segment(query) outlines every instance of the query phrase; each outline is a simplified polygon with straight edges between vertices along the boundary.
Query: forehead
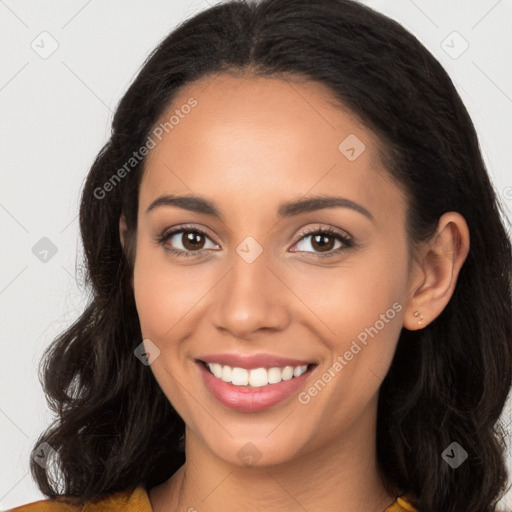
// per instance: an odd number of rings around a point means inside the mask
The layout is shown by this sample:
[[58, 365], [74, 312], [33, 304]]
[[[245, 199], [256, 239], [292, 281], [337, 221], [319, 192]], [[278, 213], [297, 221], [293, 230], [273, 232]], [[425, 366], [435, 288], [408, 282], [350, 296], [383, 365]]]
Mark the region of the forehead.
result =
[[141, 207], [165, 193], [192, 193], [209, 197], [238, 209], [265, 204], [270, 207], [286, 198], [295, 198], [307, 195], [337, 193], [364, 203], [389, 207], [386, 202], [396, 202], [400, 192], [391, 181], [378, 156], [379, 139], [347, 109], [333, 104], [335, 100], [328, 88], [320, 83], [269, 78], [237, 77], [223, 74], [193, 82], [184, 87], [165, 111], [156, 126], [160, 125], [161, 139], [153, 137], [156, 144], [147, 157], [140, 195]]

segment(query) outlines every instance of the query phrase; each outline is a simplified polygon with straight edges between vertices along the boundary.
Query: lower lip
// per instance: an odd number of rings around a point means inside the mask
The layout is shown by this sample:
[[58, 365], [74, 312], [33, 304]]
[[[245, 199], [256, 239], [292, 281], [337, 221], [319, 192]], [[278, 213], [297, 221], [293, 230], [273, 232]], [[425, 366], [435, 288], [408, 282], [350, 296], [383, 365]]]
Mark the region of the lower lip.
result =
[[217, 378], [207, 370], [203, 362], [197, 362], [203, 381], [210, 392], [221, 404], [229, 408], [243, 412], [257, 412], [272, 407], [285, 399], [294, 393], [302, 386], [313, 370], [314, 366], [312, 364], [305, 373], [300, 376], [281, 382], [260, 387], [256, 387], [236, 386]]

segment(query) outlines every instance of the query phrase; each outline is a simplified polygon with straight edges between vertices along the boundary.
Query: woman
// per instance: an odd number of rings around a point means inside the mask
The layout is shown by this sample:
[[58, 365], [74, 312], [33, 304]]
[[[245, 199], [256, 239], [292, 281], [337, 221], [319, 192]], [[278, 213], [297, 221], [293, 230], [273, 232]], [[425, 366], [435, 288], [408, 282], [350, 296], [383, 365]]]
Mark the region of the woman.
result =
[[116, 109], [111, 137], [92, 166], [81, 198], [80, 225], [93, 299], [83, 315], [53, 343], [45, 358], [45, 389], [59, 419], [35, 445], [31, 469], [40, 489], [50, 499], [13, 509], [18, 511], [63, 510], [217, 511], [221, 510], [493, 512], [506, 484], [502, 431], [496, 425], [511, 385], [511, 247], [479, 149], [473, 124], [449, 77], [429, 52], [399, 24], [351, 0], [264, 0], [257, 3], [229, 1], [198, 14], [171, 33], [151, 55]]

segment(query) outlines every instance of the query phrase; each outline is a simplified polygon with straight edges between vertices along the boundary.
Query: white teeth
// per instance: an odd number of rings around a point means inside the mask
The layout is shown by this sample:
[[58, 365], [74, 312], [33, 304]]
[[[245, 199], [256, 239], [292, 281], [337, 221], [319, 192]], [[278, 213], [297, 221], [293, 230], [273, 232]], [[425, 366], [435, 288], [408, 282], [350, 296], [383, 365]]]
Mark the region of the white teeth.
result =
[[228, 366], [223, 366], [222, 368], [222, 372], [221, 379], [226, 382], [231, 382], [232, 378], [232, 368]]
[[294, 373], [294, 368], [290, 366], [287, 366], [283, 369], [282, 374], [282, 379], [285, 380], [289, 380], [293, 377]]
[[259, 387], [264, 386], [268, 384], [267, 371], [263, 368], [256, 369], [251, 369], [249, 373], [249, 384], [253, 387]]
[[232, 384], [238, 386], [263, 387], [269, 384], [275, 384], [284, 380], [288, 380], [301, 375], [306, 372], [308, 365], [298, 366], [297, 367], [287, 366], [283, 368], [273, 367], [268, 369], [260, 368], [248, 370], [243, 368], [235, 367], [233, 368], [229, 366], [216, 363], [206, 363], [214, 376], [224, 381]]
[[281, 369], [277, 367], [273, 367], [268, 370], [268, 383], [271, 384], [277, 383], [281, 381], [282, 380], [281, 375]]
[[223, 372], [222, 366], [220, 364], [216, 363], [213, 364], [209, 366], [214, 375], [218, 378], [222, 378]]
[[248, 385], [249, 379], [249, 374], [247, 370], [242, 368], [240, 368], [236, 367], [232, 369], [232, 383], [233, 385], [244, 386]]
[[303, 372], [301, 370], [302, 367], [295, 367], [293, 371], [293, 376], [296, 377], [300, 376]]

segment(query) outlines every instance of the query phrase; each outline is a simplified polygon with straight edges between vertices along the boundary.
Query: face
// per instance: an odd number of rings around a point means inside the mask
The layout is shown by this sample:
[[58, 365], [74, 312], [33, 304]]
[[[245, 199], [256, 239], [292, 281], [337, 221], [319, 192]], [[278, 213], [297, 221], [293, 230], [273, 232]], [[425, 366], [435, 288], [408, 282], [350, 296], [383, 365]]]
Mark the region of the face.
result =
[[[374, 424], [379, 388], [392, 360], [400, 331], [409, 284], [405, 196], [378, 161], [376, 137], [346, 110], [332, 106], [329, 91], [318, 83], [220, 75], [211, 82], [197, 81], [183, 89], [162, 118], [162, 123], [176, 115], [148, 155], [140, 190], [133, 286], [143, 337], [150, 355], [156, 345], [160, 352], [150, 366], [158, 383], [187, 426], [187, 440], [195, 439], [203, 452], [231, 464], [243, 465], [247, 454], [258, 465], [282, 463], [334, 444], [366, 439]], [[290, 379], [290, 370], [259, 370], [301, 366]], [[215, 378], [201, 361], [214, 362]], [[175, 201], [182, 196], [197, 196], [201, 201]], [[334, 198], [329, 202], [312, 201], [317, 197]]]

